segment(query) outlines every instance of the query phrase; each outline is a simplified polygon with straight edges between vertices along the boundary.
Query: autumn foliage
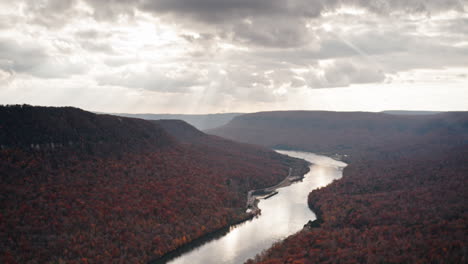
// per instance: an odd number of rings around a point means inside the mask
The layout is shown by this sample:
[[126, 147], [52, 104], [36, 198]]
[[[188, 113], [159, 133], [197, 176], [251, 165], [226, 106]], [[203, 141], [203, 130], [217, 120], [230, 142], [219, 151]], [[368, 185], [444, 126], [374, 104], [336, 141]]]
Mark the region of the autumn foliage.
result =
[[468, 148], [466, 145], [445, 151], [429, 148], [420, 149], [422, 153], [429, 150], [430, 154], [413, 152], [411, 156], [403, 156], [391, 158], [373, 154], [365, 159], [353, 160], [349, 167], [345, 168], [343, 178], [326, 187], [312, 192], [309, 196], [309, 205], [321, 214], [323, 222], [319, 228], [306, 229], [277, 244], [257, 258], [257, 263], [466, 263], [468, 240], [467, 232], [468, 216], [468, 195], [466, 188], [468, 181]]
[[237, 143], [206, 135], [198, 131], [196, 135], [197, 141], [187, 142], [169, 134], [162, 126], [143, 120], [94, 114], [73, 108], [49, 108], [25, 106], [0, 107], [0, 244], [0, 262], [7, 263], [145, 263], [203, 235], [249, 217], [245, 212], [246, 195], [248, 190], [272, 185], [280, 181], [286, 176], [290, 165], [298, 161], [263, 148]]
[[344, 177], [326, 187], [310, 193], [308, 203], [321, 219], [319, 227], [307, 228], [270, 248], [247, 263], [418, 263], [467, 263], [468, 231], [468, 215], [468, 113], [460, 112], [423, 116], [394, 116], [377, 113], [354, 113], [304, 112], [272, 112], [252, 114], [238, 117], [228, 125], [210, 132], [246, 142], [257, 142], [269, 147], [278, 146], [285, 148], [330, 153], [348, 154], [346, 160], [350, 165], [344, 169]]

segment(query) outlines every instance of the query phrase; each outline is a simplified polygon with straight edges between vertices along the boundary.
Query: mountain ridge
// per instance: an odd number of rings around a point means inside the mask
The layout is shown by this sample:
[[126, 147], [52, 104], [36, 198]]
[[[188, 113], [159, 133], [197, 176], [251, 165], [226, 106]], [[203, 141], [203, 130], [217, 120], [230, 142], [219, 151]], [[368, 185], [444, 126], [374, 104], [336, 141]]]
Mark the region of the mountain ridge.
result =
[[149, 120], [182, 120], [190, 124], [200, 130], [210, 129], [221, 126], [227, 123], [235, 117], [243, 113], [224, 113], [202, 114], [139, 114], [117, 113], [109, 113], [112, 115], [135, 118], [139, 118]]

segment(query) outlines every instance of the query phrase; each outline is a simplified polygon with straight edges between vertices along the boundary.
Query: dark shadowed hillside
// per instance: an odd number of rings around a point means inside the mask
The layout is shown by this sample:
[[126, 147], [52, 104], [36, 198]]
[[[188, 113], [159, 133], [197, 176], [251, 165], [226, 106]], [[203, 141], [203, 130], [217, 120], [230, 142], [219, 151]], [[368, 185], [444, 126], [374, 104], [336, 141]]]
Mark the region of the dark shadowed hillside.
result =
[[215, 128], [226, 124], [230, 121], [235, 117], [241, 115], [241, 113], [229, 113], [207, 114], [146, 114], [131, 114], [120, 113], [112, 115], [115, 115], [127, 117], [139, 118], [149, 120], [182, 120], [190, 124], [198, 129], [203, 130]]
[[[284, 162], [284, 157], [273, 151], [260, 146], [245, 143], [241, 143], [226, 139], [216, 136], [203, 133], [184, 121], [178, 120], [158, 120], [153, 122], [160, 126], [173, 136], [187, 148], [208, 153], [213, 156], [213, 160], [217, 159], [232, 162], [240, 159], [247, 162], [246, 164], [231, 164], [230, 167], [236, 167], [235, 172], [239, 169], [237, 166], [244, 166], [244, 169], [255, 170], [269, 165], [266, 161], [273, 161]], [[306, 167], [306, 163], [301, 160], [290, 158], [287, 162], [290, 167]], [[236, 179], [228, 179], [232, 187], [239, 185]], [[268, 184], [266, 181], [262, 184]]]
[[[143, 120], [105, 115], [98, 115], [73, 108], [49, 108], [25, 106], [1, 106], [0, 111], [0, 135], [2, 147], [0, 151], [0, 259], [3, 263], [145, 263], [206, 234], [251, 217], [245, 210], [248, 190], [272, 185], [282, 180], [288, 173], [289, 167], [299, 161], [263, 148], [233, 142], [206, 135], [194, 128], [188, 133], [177, 128], [181, 125], [185, 129], [189, 125], [179, 122], [167, 123], [163, 126]], [[192, 144], [197, 137], [204, 138], [203, 144]]]
[[278, 157], [277, 153], [260, 146], [246, 143], [241, 143], [237, 142], [213, 135], [205, 134], [189, 124], [181, 120], [156, 120], [158, 121], [151, 121], [161, 127], [180, 142], [194, 145], [198, 147], [204, 147], [215, 151], [227, 153], [239, 152], [243, 152], [244, 158], [251, 155], [249, 158], [255, 159], [256, 156], [268, 155], [274, 157]]
[[98, 115], [75, 108], [69, 107], [56, 108], [52, 107], [36, 107], [25, 105], [1, 107], [0, 116], [0, 144], [3, 148], [12, 147], [32, 148], [37, 150], [55, 148], [80, 148], [85, 147], [104, 150], [109, 147], [121, 148], [121, 150], [144, 149], [151, 147], [160, 147], [172, 145], [175, 143], [172, 137], [167, 134], [162, 128], [135, 118], [128, 118], [109, 115]]
[[154, 121], [150, 121], [161, 127], [170, 134], [175, 137], [178, 141], [186, 143], [194, 143], [202, 141], [210, 137], [210, 136], [202, 132], [193, 126], [181, 120], [158, 120]]

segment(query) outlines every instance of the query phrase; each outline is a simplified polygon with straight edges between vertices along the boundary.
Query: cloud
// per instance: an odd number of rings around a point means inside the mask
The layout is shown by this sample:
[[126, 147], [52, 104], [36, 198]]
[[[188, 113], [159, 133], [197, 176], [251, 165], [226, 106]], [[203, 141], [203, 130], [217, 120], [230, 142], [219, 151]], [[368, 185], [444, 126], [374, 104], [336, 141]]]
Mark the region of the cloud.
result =
[[280, 17], [276, 19], [274, 27], [272, 25], [272, 21], [268, 18], [257, 18], [236, 23], [233, 25], [231, 30], [234, 41], [247, 45], [254, 45], [264, 47], [300, 47], [312, 41], [316, 41], [313, 36], [306, 27], [306, 20], [295, 18]]
[[86, 30], [82, 30], [75, 32], [75, 36], [80, 39], [100, 39], [109, 37], [112, 34], [108, 32], [104, 32], [92, 29], [88, 29]]
[[193, 19], [209, 23], [219, 23], [223, 24], [227, 21], [233, 21], [246, 18], [281, 16], [308, 17], [318, 17], [323, 7], [322, 1], [288, 0], [258, 0], [254, 1], [248, 0], [195, 0], [191, 1], [177, 0], [159, 0], [155, 1], [139, 1], [139, 10], [148, 11], [155, 13], [169, 14], [187, 16]]
[[70, 62], [66, 57], [53, 57], [47, 54], [44, 48], [34, 43], [29, 42], [21, 43], [8, 39], [0, 39], [0, 69], [4, 71], [15, 73], [23, 73], [42, 78], [63, 78], [75, 74], [85, 73], [85, 68], [83, 64]]
[[96, 12], [101, 12], [105, 13], [109, 16], [115, 15], [121, 12], [130, 12], [127, 10], [137, 9], [158, 14], [173, 14], [183, 17], [189, 17], [195, 20], [203, 21], [209, 23], [219, 23], [223, 24], [227, 21], [237, 20], [246, 18], [267, 17], [279, 17], [283, 16], [294, 17], [304, 17], [311, 18], [320, 16], [323, 11], [332, 11], [344, 6], [348, 6], [367, 9], [367, 10], [381, 14], [388, 14], [396, 12], [400, 12], [408, 14], [421, 13], [438, 13], [444, 11], [452, 10], [463, 12], [467, 1], [455, 0], [410, 0], [406, 1], [398, 0], [189, 0], [86, 0], [90, 5], [94, 7]]
[[385, 81], [385, 75], [382, 70], [378, 69], [375, 65], [371, 65], [360, 63], [352, 62], [348, 60], [336, 60], [330, 64], [318, 69], [312, 69], [303, 75], [304, 80], [306, 85], [311, 88], [327, 88], [346, 87], [352, 84], [356, 84], [377, 83]]
[[164, 93], [187, 93], [191, 91], [191, 88], [201, 84], [200, 76], [193, 73], [185, 72], [173, 72], [169, 75], [166, 70], [156, 69], [157, 68], [147, 67], [146, 69], [137, 71], [137, 70], [132, 71], [128, 69], [110, 74], [99, 75], [96, 79], [99, 85], [109, 85], [141, 89]]
[[113, 34], [112, 32], [108, 32], [100, 31], [93, 29], [89, 29], [87, 30], [82, 30], [75, 32], [73, 36], [75, 41], [78, 42], [81, 47], [86, 50], [93, 53], [105, 53], [109, 55], [117, 54], [113, 47], [111, 38]]
[[462, 0], [409, 0], [405, 1], [399, 0], [346, 0], [341, 3], [355, 5], [380, 14], [389, 14], [397, 12], [400, 12], [408, 14], [434, 14], [450, 10], [464, 12], [464, 5], [467, 5], [466, 1]]
[[[390, 16], [395, 15], [392, 20], [399, 20], [409, 14], [437, 14], [441, 12], [452, 10], [462, 13], [468, 4], [466, 0], [410, 0], [406, 1], [398, 0], [83, 0], [92, 10], [76, 8], [83, 2], [76, 0], [25, 0], [26, 12], [33, 23], [50, 27], [63, 26], [69, 21], [88, 15], [99, 21], [116, 21], [124, 16], [133, 20], [136, 11], [147, 13], [167, 23], [176, 23], [182, 28], [191, 30], [201, 34], [211, 35], [221, 40], [245, 46], [272, 48], [295, 48], [307, 46], [319, 42], [317, 37], [320, 33], [307, 28], [308, 24], [322, 21], [324, 13], [332, 13], [344, 7], [361, 9], [384, 16]], [[329, 45], [324, 45], [321, 51], [324, 54], [333, 52], [337, 54], [344, 53], [343, 57], [353, 51], [338, 42], [330, 42]], [[81, 46], [89, 51], [104, 52], [111, 46], [102, 43], [88, 41]], [[387, 49], [388, 44], [396, 44], [396, 42], [379, 43], [385, 46], [373, 45], [372, 38], [366, 42], [369, 49]], [[88, 31], [78, 33], [77, 37], [86, 38], [99, 37], [97, 32]], [[202, 56], [201, 52], [193, 52], [193, 56]]]
[[114, 54], [115, 52], [113, 48], [110, 44], [106, 42], [86, 41], [81, 41], [80, 43], [82, 48], [88, 51], [93, 52], [101, 53]]
[[[197, 31], [214, 33], [220, 37], [238, 41], [242, 43], [270, 47], [294, 47], [302, 45], [314, 39], [306, 29], [307, 21], [321, 17], [324, 12], [333, 12], [343, 7], [361, 8], [369, 12], [387, 16], [394, 14], [436, 14], [440, 12], [452, 10], [463, 13], [468, 1], [451, 0], [351, 0], [209, 0], [83, 0], [92, 8], [91, 15], [99, 21], [119, 19], [122, 15], [133, 18], [136, 10], [152, 14], [156, 17], [160, 17], [169, 22], [174, 22]], [[76, 8], [80, 2], [76, 0], [26, 0], [26, 9], [33, 22], [48, 26], [58, 26], [62, 25], [83, 13]], [[397, 15], [394, 19], [400, 19]]]
[[[10, 85], [4, 80], [19, 79], [18, 83], [29, 83], [25, 79], [43, 79], [41, 83], [52, 82], [51, 78], [61, 78], [65, 86], [80, 79], [79, 84], [95, 86], [99, 89], [115, 89], [126, 93], [183, 98], [209, 95], [206, 101], [222, 107], [223, 102], [250, 104], [259, 103], [283, 102], [284, 97], [302, 91], [321, 93], [307, 88], [332, 88], [402, 79], [414, 79], [415, 83], [421, 82], [431, 71], [451, 78], [454, 68], [467, 69], [468, 53], [466, 0], [200, 0], [24, 0], [12, 1], [0, 0], [0, 8], [5, 16], [0, 19], [0, 81], [2, 86]], [[408, 71], [421, 73], [409, 77]]]
[[[62, 27], [77, 17], [80, 13], [74, 8], [79, 1], [77, 0], [24, 0], [24, 8], [22, 6], [21, 9], [29, 21], [33, 24], [40, 25], [51, 28]], [[16, 4], [20, 5], [23, 1], [19, 1]]]
[[466, 41], [466, 37], [468, 36], [468, 30], [466, 30], [468, 27], [468, 18], [466, 15], [465, 17], [452, 19], [447, 19], [440, 21], [438, 21], [438, 24], [436, 28], [436, 33], [450, 34], [453, 35], [458, 36], [461, 38], [460, 40]]
[[0, 39], [0, 68], [6, 71], [27, 72], [33, 72], [37, 70], [42, 63], [48, 59], [48, 57], [44, 51], [31, 43], [23, 44], [17, 43], [9, 39]]

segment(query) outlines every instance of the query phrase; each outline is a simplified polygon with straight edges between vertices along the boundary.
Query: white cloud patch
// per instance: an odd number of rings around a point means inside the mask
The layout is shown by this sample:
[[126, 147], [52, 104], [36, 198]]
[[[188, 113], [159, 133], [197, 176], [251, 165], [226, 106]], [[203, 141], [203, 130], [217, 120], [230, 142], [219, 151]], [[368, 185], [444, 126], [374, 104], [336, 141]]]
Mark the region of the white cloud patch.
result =
[[191, 91], [191, 89], [201, 84], [200, 77], [193, 73], [183, 71], [179, 72], [167, 72], [166, 70], [149, 67], [145, 67], [145, 69], [133, 71], [128, 69], [110, 74], [101, 75], [96, 78], [99, 85], [108, 85], [125, 87], [130, 88], [144, 89], [146, 90], [165, 93], [187, 93]]

